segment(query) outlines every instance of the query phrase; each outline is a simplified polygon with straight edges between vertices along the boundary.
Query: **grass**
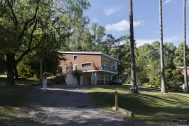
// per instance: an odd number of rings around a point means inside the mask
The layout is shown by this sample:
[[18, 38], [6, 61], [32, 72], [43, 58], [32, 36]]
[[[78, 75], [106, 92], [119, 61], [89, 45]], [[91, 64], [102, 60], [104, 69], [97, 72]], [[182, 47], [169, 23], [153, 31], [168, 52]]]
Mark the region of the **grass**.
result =
[[[92, 98], [96, 100], [97, 104], [101, 107], [105, 109], [111, 109], [114, 105], [114, 97], [115, 91], [118, 91], [118, 106], [131, 111], [134, 112], [134, 118], [126, 117], [125, 118], [135, 121], [143, 122], [152, 124], [163, 123], [170, 123], [170, 118], [189, 118], [189, 94], [171, 92], [167, 93], [160, 93], [160, 90], [156, 88], [144, 87], [139, 87], [139, 94], [134, 94], [129, 91], [129, 85], [118, 85], [116, 86], [112, 85], [110, 86], [99, 86], [89, 89], [88, 91]], [[25, 101], [32, 87], [31, 85], [39, 83], [39, 80], [30, 80], [22, 78], [15, 81], [17, 85], [13, 86], [6, 86], [6, 75], [0, 75], [0, 124], [5, 121], [8, 122], [13, 118], [21, 118], [17, 111], [22, 108], [22, 105]]]
[[29, 94], [29, 93], [32, 88], [31, 84], [36, 83], [38, 83], [37, 82], [33, 80], [21, 79], [16, 80], [16, 85], [14, 86], [10, 86], [6, 85], [6, 76], [4, 75], [0, 75], [0, 122], [7, 122], [11, 121], [11, 119], [15, 118], [19, 118], [20, 114], [19, 116], [17, 112], [20, 108], [21, 110], [22, 103], [23, 105], [26, 100], [26, 99]]
[[167, 93], [161, 93], [157, 88], [153, 88], [139, 87], [139, 94], [135, 94], [130, 92], [129, 89], [129, 85], [124, 85], [118, 86], [100, 86], [92, 88], [91, 87], [88, 91], [92, 98], [96, 101], [99, 106], [105, 109], [109, 109], [109, 110], [113, 107], [115, 103], [114, 104], [115, 91], [118, 91], [118, 107], [126, 109], [132, 111], [134, 114], [134, 118], [126, 117], [124, 118], [129, 118], [130, 120], [142, 122], [152, 124], [165, 123], [169, 124], [171, 118], [189, 118], [189, 96], [188, 94], [171, 92]]
[[[9, 122], [13, 119], [18, 118], [22, 118], [22, 114], [17, 112], [21, 110], [19, 109], [22, 109], [23, 105], [27, 98], [32, 88], [32, 85], [42, 84], [41, 83], [39, 80], [40, 79], [32, 79], [20, 78], [16, 80], [15, 81], [16, 86], [10, 86], [6, 85], [7, 81], [7, 75], [0, 74], [0, 126], [2, 122]], [[56, 84], [57, 81], [59, 81], [59, 79], [55, 78], [48, 78], [48, 84]]]

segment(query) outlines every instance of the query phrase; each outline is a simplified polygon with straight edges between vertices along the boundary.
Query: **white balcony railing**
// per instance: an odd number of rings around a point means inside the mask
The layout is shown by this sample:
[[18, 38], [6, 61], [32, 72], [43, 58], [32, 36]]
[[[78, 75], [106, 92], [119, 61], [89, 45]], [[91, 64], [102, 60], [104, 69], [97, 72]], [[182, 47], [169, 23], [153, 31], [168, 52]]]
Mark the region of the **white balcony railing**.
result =
[[110, 71], [113, 72], [117, 72], [118, 70], [117, 69], [108, 67], [102, 66], [102, 70]]

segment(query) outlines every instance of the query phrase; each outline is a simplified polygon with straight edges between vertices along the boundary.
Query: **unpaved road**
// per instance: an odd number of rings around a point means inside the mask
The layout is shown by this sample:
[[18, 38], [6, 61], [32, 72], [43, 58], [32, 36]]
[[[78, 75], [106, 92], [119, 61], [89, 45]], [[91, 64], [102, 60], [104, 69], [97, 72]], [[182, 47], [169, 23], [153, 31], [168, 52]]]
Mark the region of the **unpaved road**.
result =
[[130, 122], [122, 117], [121, 114], [106, 111], [99, 109], [95, 103], [89, 96], [86, 91], [87, 87], [85, 86], [77, 86], [57, 85], [48, 85], [47, 90], [46, 92], [42, 92], [41, 86], [35, 86], [30, 95], [27, 102], [22, 108], [19, 112], [18, 114], [22, 114], [20, 119], [14, 119], [8, 124], [4, 124], [2, 125], [19, 126], [141, 126], [142, 124], [131, 122]]

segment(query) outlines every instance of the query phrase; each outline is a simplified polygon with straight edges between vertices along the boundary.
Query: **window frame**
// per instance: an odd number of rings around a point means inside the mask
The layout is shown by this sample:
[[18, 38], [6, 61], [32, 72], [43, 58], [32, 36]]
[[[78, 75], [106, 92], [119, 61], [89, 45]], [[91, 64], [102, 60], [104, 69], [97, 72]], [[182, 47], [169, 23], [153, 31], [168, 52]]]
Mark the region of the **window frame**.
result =
[[[92, 65], [92, 63], [90, 62], [84, 62], [86, 63], [81, 63], [81, 67], [83, 68], [87, 67], [91, 67]], [[83, 64], [90, 64], [90, 66], [83, 66]]]
[[[73, 59], [74, 61], [78, 59], [78, 55], [73, 55]], [[76, 58], [75, 59], [75, 57], [76, 57]]]

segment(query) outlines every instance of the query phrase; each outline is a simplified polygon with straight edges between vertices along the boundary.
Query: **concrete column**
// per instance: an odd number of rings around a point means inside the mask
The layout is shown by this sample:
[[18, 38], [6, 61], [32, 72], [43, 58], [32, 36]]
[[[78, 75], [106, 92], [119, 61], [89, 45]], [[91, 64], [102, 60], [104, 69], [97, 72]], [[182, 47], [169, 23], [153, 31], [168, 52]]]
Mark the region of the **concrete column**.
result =
[[103, 73], [103, 74], [104, 86], [105, 84], [105, 73]]
[[95, 85], [97, 85], [97, 72], [95, 72], [94, 75]]
[[80, 85], [83, 85], [83, 76], [84, 72], [80, 78]]

